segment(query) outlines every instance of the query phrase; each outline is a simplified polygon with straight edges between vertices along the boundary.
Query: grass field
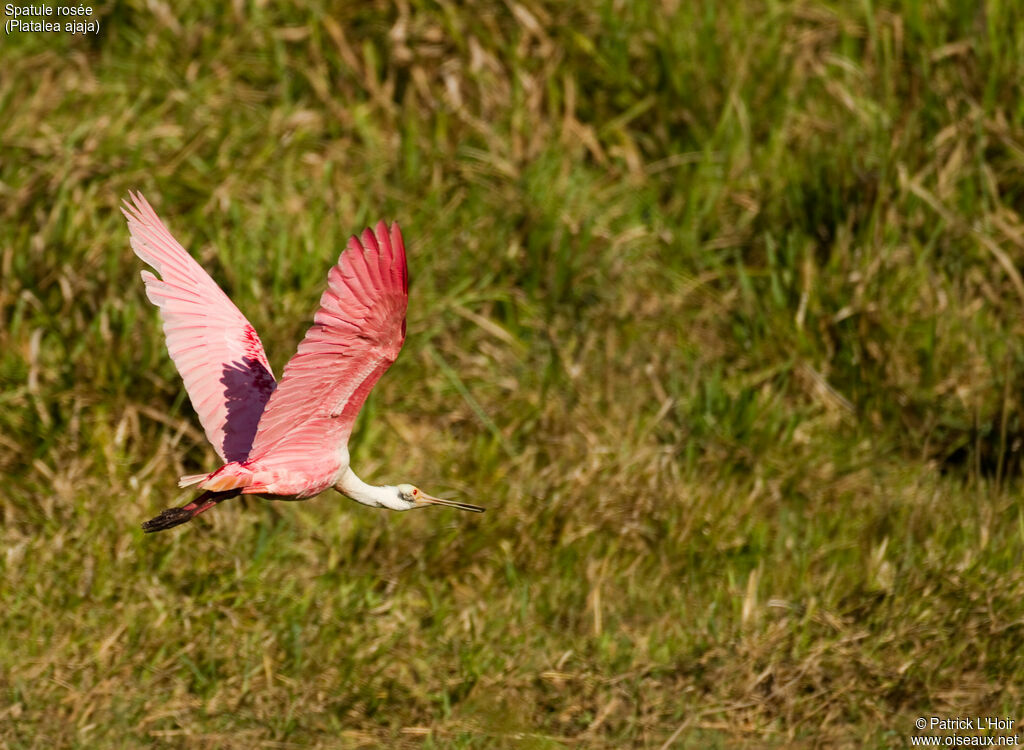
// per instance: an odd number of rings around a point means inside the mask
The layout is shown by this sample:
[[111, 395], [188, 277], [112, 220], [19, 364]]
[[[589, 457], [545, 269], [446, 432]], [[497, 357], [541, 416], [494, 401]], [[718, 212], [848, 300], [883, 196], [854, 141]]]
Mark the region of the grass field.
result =
[[[94, 5], [99, 35], [13, 33], [0, 39], [0, 603], [0, 747], [508, 748], [906, 747], [918, 716], [1024, 716], [1024, 476], [1024, 11], [1011, 2], [794, 3], [654, 0], [208, 4], [135, 0]], [[368, 400], [351, 445], [355, 470], [374, 483], [414, 482], [429, 492], [489, 506], [484, 516], [441, 510], [396, 514], [362, 508], [333, 493], [306, 503], [230, 502], [175, 531], [146, 537], [138, 523], [192, 496], [175, 478], [218, 466], [165, 349], [156, 311], [146, 300], [118, 203], [138, 188], [259, 330], [277, 374], [294, 351], [347, 236], [382, 217], [402, 222], [412, 280], [406, 348]]]

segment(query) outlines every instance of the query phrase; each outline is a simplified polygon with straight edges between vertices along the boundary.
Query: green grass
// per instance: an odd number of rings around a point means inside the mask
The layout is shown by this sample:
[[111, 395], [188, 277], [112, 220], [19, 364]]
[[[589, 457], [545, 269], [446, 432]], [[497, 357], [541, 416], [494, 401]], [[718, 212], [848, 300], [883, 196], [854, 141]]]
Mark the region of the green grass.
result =
[[[117, 3], [94, 7], [103, 23], [99, 36], [11, 35], [0, 41], [0, 580], [0, 747], [886, 747], [907, 745], [916, 716], [1020, 716], [1024, 678], [1024, 281], [1024, 19], [1014, 3], [550, 2], [408, 3]], [[138, 523], [189, 497], [175, 477], [217, 466], [166, 352], [156, 313], [146, 300], [118, 202], [138, 188], [259, 330], [277, 374], [294, 351], [346, 237], [382, 217], [402, 222], [412, 278], [407, 346], [370, 397], [351, 443], [354, 465], [367, 481], [402, 482], [488, 506], [487, 514], [374, 512], [331, 494], [303, 504], [232, 501], [177, 531], [145, 537]]]

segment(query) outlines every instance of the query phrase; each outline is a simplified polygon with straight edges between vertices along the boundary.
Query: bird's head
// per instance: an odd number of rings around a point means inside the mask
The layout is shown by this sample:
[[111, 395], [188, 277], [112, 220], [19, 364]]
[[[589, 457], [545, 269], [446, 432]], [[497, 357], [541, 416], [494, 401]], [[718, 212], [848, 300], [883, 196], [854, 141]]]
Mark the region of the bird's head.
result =
[[429, 496], [416, 487], [410, 484], [399, 484], [396, 488], [399, 502], [405, 506], [401, 509], [408, 510], [414, 508], [434, 505], [451, 507], [472, 512], [484, 512], [484, 507]]

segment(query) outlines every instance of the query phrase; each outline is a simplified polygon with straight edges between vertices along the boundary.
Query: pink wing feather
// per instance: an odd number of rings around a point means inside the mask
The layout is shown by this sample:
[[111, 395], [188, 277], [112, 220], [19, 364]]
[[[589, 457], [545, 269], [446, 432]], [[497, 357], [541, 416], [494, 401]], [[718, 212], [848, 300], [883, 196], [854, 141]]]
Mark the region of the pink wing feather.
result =
[[168, 350], [180, 374], [209, 441], [225, 462], [242, 461], [248, 456], [263, 410], [275, 388], [275, 380], [258, 335], [250, 323], [204, 270], [174, 238], [141, 194], [131, 192], [132, 203], [126, 202], [122, 211], [127, 219], [133, 251], [160, 274], [160, 280], [148, 271], [142, 271], [148, 299], [160, 308]]
[[358, 413], [373, 386], [396, 359], [405, 339], [408, 280], [404, 245], [398, 224], [378, 223], [375, 232], [364, 230], [361, 241], [354, 235], [328, 275], [328, 286], [321, 298], [314, 322], [285, 368], [281, 382], [269, 401], [260, 421], [248, 463], [259, 466], [262, 471], [292, 471], [305, 469], [318, 475], [337, 468], [340, 449], [346, 445]]

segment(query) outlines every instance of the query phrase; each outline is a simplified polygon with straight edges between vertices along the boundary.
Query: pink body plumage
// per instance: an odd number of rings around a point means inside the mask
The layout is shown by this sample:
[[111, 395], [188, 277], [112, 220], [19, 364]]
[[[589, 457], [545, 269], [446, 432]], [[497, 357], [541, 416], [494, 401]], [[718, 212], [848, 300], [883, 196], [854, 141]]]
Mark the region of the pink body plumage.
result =
[[330, 273], [313, 322], [277, 384], [257, 333], [233, 303], [175, 239], [143, 197], [135, 192], [122, 210], [128, 221], [133, 251], [161, 276], [142, 271], [148, 298], [159, 307], [170, 352], [207, 436], [226, 464], [211, 473], [181, 477], [180, 486], [196, 485], [207, 492], [188, 505], [168, 510], [142, 527], [148, 531], [162, 530], [184, 522], [230, 496], [249, 494], [303, 499], [333, 487], [363, 504], [399, 510], [430, 504], [446, 505], [480, 512], [480, 507], [430, 497], [410, 485], [375, 487], [364, 483], [350, 470], [347, 443], [359, 411], [373, 386], [397, 357], [405, 339], [408, 278], [405, 249], [399, 226], [380, 224], [351, 239]]

